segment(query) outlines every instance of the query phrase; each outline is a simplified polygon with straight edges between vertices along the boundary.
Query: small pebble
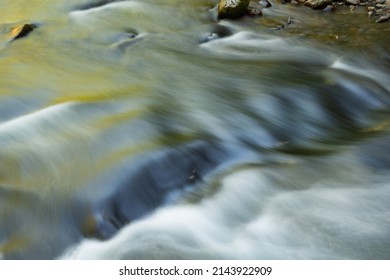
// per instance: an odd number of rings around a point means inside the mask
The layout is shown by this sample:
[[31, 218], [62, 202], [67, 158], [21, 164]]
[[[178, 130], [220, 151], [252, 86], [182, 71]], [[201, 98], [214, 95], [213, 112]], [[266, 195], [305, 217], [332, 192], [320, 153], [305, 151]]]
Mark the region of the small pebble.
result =
[[197, 170], [192, 170], [191, 174], [187, 179], [189, 182], [193, 182], [200, 179], [200, 176]]
[[248, 10], [247, 14], [251, 16], [262, 16], [262, 11], [258, 9], [252, 8]]
[[218, 38], [218, 34], [214, 33], [211, 33], [210, 35], [206, 37], [206, 41], [210, 41]]
[[373, 11], [376, 9], [372, 6], [368, 6], [367, 9], [369, 11]]
[[293, 20], [290, 16], [287, 20], [287, 24], [289, 25], [293, 23]]
[[368, 13], [368, 17], [371, 18], [373, 16], [374, 12], [373, 11], [369, 11]]
[[376, 0], [375, 3], [378, 4], [385, 4], [386, 2], [386, 0]]
[[276, 30], [280, 30], [284, 28], [284, 24], [280, 24], [282, 25], [277, 26], [274, 28], [272, 29]]
[[294, 0], [292, 0], [291, 3], [291, 4], [296, 5], [300, 4], [299, 3], [298, 1]]

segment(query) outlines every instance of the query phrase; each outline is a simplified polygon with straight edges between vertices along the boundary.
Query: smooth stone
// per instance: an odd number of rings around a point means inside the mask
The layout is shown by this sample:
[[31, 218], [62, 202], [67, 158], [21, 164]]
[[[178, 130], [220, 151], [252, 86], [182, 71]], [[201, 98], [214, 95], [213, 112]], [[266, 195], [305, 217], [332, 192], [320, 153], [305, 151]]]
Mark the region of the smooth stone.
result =
[[359, 5], [360, 1], [361, 0], [346, 0], [346, 3], [352, 5]]
[[304, 5], [309, 7], [313, 9], [322, 9], [326, 7], [327, 6], [332, 4], [332, 0], [309, 0], [305, 2]]

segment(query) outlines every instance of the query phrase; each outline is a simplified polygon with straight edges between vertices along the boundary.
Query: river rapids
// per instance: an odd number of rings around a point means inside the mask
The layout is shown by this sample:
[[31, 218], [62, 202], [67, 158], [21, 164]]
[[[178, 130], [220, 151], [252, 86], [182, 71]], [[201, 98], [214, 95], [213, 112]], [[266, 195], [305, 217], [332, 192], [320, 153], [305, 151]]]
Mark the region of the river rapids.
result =
[[[58, 0], [0, 0], [0, 259], [390, 259], [390, 86], [389, 25], [372, 23], [361, 9], [325, 13], [272, 1], [274, 7], [263, 10], [263, 17], [246, 17], [235, 20], [216, 20], [216, 0], [148, 0], [130, 1]], [[35, 28], [25, 36], [14, 40], [10, 37], [14, 26], [33, 24]]]

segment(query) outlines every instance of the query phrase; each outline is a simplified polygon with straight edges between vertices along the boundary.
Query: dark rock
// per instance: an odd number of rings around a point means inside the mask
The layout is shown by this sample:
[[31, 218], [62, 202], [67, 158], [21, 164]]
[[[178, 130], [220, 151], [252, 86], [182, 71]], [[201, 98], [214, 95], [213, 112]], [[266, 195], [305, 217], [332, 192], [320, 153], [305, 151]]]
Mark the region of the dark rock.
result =
[[309, 0], [305, 2], [304, 5], [309, 7], [313, 9], [322, 9], [326, 7], [327, 6], [332, 4], [332, 0]]
[[222, 19], [225, 18], [229, 18], [233, 19], [234, 18], [238, 18], [246, 14], [249, 4], [250, 0], [221, 0], [218, 6], [218, 18]]
[[386, 13], [388, 14], [382, 16], [375, 22], [380, 23], [386, 22], [390, 20], [390, 13]]
[[196, 181], [201, 180], [201, 177], [198, 171], [195, 169], [196, 170], [192, 170], [191, 174], [187, 179], [188, 181], [192, 183]]
[[16, 40], [22, 38], [26, 36], [37, 27], [33, 24], [23, 24], [21, 25], [20, 25], [11, 29], [11, 41]]

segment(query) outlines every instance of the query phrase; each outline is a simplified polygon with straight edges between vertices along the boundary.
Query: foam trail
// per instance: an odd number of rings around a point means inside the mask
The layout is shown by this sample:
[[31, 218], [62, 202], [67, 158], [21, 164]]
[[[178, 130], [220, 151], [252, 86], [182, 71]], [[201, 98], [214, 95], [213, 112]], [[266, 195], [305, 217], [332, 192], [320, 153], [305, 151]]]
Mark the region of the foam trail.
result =
[[[236, 172], [223, 179], [220, 191], [212, 197], [207, 198], [197, 205], [184, 205], [167, 207], [159, 210], [149, 218], [130, 224], [110, 240], [103, 242], [86, 240], [63, 256], [64, 258], [81, 259], [204, 259], [212, 258], [225, 259], [362, 259], [390, 258], [389, 241], [390, 220], [388, 215], [390, 208], [387, 202], [390, 197], [388, 183], [381, 180], [375, 183], [362, 177], [357, 178], [353, 187], [341, 180], [316, 180], [310, 183], [301, 181], [294, 175], [289, 175], [281, 180], [291, 188], [289, 190], [276, 183], [285, 172], [276, 175], [269, 171], [253, 169]], [[339, 172], [338, 176], [355, 176], [346, 172]]]

